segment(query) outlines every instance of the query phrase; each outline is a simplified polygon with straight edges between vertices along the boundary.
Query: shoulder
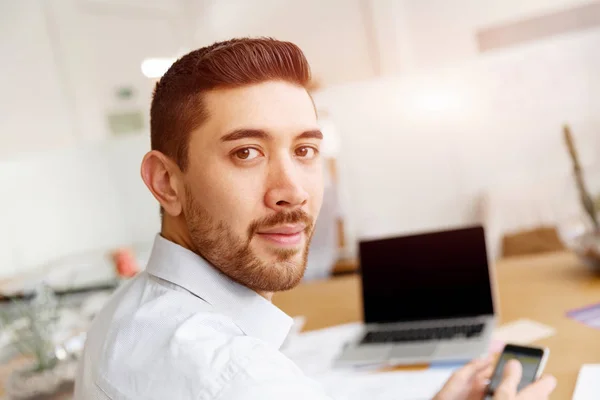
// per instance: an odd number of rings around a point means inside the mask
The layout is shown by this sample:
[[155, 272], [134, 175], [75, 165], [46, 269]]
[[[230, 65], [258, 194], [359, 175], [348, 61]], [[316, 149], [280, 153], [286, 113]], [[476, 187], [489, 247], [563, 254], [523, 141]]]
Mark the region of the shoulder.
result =
[[143, 289], [132, 287], [127, 289], [102, 312], [90, 331], [85, 355], [86, 365], [93, 365], [95, 383], [113, 398], [136, 399], [161, 399], [168, 398], [187, 399], [198, 398], [215, 399], [224, 391], [245, 379], [264, 380], [289, 375], [302, 375], [296, 366], [276, 349], [262, 341], [245, 335], [232, 319], [215, 311], [210, 305], [190, 294], [146, 285]]
[[207, 303], [186, 291], [179, 291], [152, 281], [147, 278], [141, 279], [136, 278], [117, 293], [98, 315], [89, 330], [82, 362], [85, 375], [90, 377], [101, 389], [113, 398], [135, 399], [194, 398], [182, 393], [179, 397], [173, 390], [193, 391], [201, 387], [204, 380], [211, 378], [211, 368], [222, 360], [215, 356], [220, 348], [227, 349], [227, 343], [244, 334], [231, 319], [217, 312]]
[[[262, 381], [267, 387], [276, 382], [295, 379], [302, 376], [301, 371], [288, 359], [276, 349], [264, 342], [245, 335], [229, 318], [215, 313], [201, 312], [194, 314], [177, 324], [155, 322], [150, 324], [134, 319], [129, 323], [121, 324], [115, 337], [103, 353], [98, 384], [106, 393], [113, 393], [116, 398], [137, 399], [217, 399], [238, 397], [230, 391], [244, 391]], [[232, 394], [223, 397], [228, 391]]]
[[[269, 344], [253, 337], [246, 336], [231, 318], [217, 312], [208, 304], [187, 292], [183, 292], [148, 284], [142, 281], [125, 290], [104, 309], [90, 331], [84, 356], [86, 372], [99, 389], [114, 399], [203, 399], [208, 400], [246, 398], [263, 398], [258, 393], [266, 393], [275, 390], [291, 390], [295, 387], [309, 388], [306, 379], [294, 363]], [[254, 391], [258, 397], [249, 396]]]

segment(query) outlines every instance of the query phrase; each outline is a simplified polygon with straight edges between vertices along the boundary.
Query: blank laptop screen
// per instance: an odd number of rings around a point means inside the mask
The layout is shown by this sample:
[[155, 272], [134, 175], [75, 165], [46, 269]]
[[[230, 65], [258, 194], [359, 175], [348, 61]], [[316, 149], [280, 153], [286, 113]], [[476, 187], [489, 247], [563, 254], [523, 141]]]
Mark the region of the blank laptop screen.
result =
[[493, 304], [486, 250], [484, 231], [482, 227], [463, 229], [368, 241], [362, 241], [359, 246], [362, 277], [365, 323], [378, 323], [412, 321], [476, 316], [493, 314]]

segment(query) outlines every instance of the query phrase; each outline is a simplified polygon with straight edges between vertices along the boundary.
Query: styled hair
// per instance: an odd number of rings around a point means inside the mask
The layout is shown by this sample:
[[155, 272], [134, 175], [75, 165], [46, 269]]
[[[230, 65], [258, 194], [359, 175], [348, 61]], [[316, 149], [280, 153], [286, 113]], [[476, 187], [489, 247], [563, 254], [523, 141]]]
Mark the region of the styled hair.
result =
[[221, 42], [193, 51], [183, 56], [173, 64], [156, 85], [153, 95], [150, 113], [151, 139], [151, 148], [161, 152], [174, 160], [183, 171], [188, 166], [188, 149], [190, 133], [201, 125], [207, 117], [206, 109], [203, 104], [203, 94], [213, 89], [239, 87], [273, 80], [284, 81], [306, 88], [310, 87], [311, 75], [309, 65], [302, 51], [293, 43], [267, 38], [240, 38]]

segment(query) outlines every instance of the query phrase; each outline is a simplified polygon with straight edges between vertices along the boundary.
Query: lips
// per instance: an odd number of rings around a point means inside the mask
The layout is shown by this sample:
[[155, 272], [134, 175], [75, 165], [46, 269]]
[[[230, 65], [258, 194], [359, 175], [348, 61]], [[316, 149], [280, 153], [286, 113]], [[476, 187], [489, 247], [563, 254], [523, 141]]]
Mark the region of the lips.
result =
[[306, 226], [302, 224], [294, 224], [292, 225], [284, 225], [266, 229], [257, 232], [258, 235], [274, 244], [286, 246], [299, 244], [301, 241], [303, 233], [306, 228]]
[[283, 225], [267, 229], [263, 229], [258, 232], [260, 234], [274, 234], [287, 235], [291, 235], [303, 232], [305, 230], [306, 226], [302, 224], [292, 224], [290, 225]]

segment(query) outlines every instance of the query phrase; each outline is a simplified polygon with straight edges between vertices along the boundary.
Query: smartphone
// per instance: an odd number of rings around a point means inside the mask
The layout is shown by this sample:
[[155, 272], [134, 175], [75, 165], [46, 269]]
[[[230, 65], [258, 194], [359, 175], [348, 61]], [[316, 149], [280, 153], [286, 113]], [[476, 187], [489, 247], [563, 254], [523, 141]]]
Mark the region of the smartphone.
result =
[[522, 346], [507, 344], [500, 355], [486, 392], [485, 398], [489, 399], [493, 397], [495, 391], [502, 381], [504, 369], [507, 362], [512, 359], [516, 359], [521, 363], [523, 372], [521, 380], [518, 386], [518, 392], [522, 389], [537, 380], [543, 371], [549, 354], [549, 349], [545, 348]]

